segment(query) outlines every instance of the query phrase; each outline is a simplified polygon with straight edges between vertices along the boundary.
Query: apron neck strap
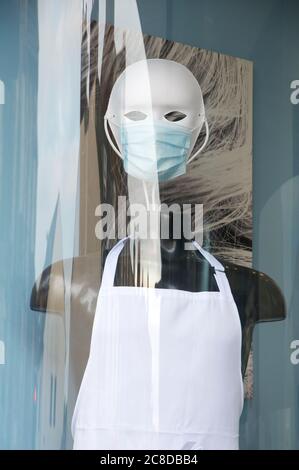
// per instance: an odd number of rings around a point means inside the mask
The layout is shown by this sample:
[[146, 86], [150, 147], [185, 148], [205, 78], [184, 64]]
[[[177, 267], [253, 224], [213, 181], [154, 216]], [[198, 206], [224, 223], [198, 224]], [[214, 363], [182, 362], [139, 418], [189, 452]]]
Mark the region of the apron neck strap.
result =
[[206, 251], [195, 241], [192, 241], [193, 244], [201, 254], [215, 270], [216, 271], [220, 271], [224, 272], [225, 270], [222, 264], [210, 253]]
[[[121, 252], [126, 242], [130, 237], [127, 237], [117, 242], [108, 254], [106, 259], [103, 273], [101, 286], [105, 288], [114, 286], [114, 281], [118, 259]], [[201, 254], [215, 270], [215, 277], [220, 291], [224, 289], [221, 281], [223, 277], [222, 274], [226, 277], [224, 273], [224, 268], [222, 264], [211, 254], [206, 251], [195, 241], [193, 241], [193, 244]]]
[[214, 269], [215, 271], [214, 275], [219, 291], [220, 292], [225, 295], [231, 298], [232, 298], [232, 295], [230, 287], [223, 265], [210, 253], [206, 251], [195, 241], [193, 241], [194, 246], [195, 246], [202, 255], [209, 263]]
[[104, 269], [102, 277], [101, 287], [107, 288], [108, 287], [112, 287], [114, 283], [114, 281], [116, 270], [119, 255], [123, 248], [125, 244], [125, 243], [129, 237], [125, 237], [127, 238], [122, 239], [118, 242], [113, 247], [109, 252], [105, 261]]

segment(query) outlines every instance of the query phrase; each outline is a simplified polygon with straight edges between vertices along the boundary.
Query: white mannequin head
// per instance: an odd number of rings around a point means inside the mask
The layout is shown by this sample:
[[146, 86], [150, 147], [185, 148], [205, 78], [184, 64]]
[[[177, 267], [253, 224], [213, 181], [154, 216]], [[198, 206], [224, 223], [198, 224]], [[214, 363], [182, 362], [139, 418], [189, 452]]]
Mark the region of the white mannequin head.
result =
[[[191, 131], [191, 141], [187, 156], [188, 162], [199, 153], [207, 143], [208, 135], [208, 128], [205, 115], [205, 111], [201, 88], [193, 74], [183, 65], [174, 61], [162, 59], [150, 59], [140, 61], [128, 66], [116, 80], [111, 93], [105, 118], [105, 131], [110, 143], [121, 158], [121, 127], [127, 123], [153, 122], [167, 123], [176, 127], [183, 127]], [[207, 136], [204, 144], [190, 160], [191, 153], [204, 123], [206, 123]], [[114, 146], [109, 135], [107, 120], [118, 147], [118, 149]]]

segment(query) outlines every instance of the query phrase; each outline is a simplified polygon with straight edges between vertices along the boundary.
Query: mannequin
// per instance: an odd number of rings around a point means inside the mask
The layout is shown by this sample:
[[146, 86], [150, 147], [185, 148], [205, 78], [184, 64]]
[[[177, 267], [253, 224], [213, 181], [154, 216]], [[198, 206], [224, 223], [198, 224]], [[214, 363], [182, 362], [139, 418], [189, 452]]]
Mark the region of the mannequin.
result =
[[[186, 172], [186, 164], [198, 156], [208, 141], [209, 133], [201, 90], [194, 76], [183, 66], [172, 61], [154, 59], [138, 62], [128, 67], [114, 84], [105, 118], [105, 128], [107, 139], [114, 150], [124, 161], [124, 166], [128, 176], [129, 195], [136, 199], [134, 191], [136, 179], [145, 180], [157, 188], [158, 182], [174, 178]], [[273, 280], [266, 275], [255, 270], [219, 260], [224, 265], [229, 283], [239, 312], [242, 329], [242, 372], [244, 376], [250, 350], [254, 325], [258, 322], [280, 320], [286, 316], [284, 299], [280, 290]], [[152, 262], [161, 263], [161, 277], [155, 284], [156, 288], [179, 289], [193, 292], [202, 291], [217, 291], [217, 285], [213, 276], [213, 270], [204, 258], [196, 251], [186, 251], [184, 235], [177, 240], [170, 231], [169, 239], [160, 239], [159, 248], [159, 257], [153, 257]], [[137, 169], [135, 160], [130, 160], [130, 148], [132, 140], [122, 133], [123, 124], [128, 125], [129, 131], [147, 123], [154, 129], [153, 134], [157, 132], [155, 127], [157, 122], [167, 125], [168, 136], [173, 122], [173, 129], [184, 129], [187, 133], [184, 150], [179, 155], [175, 167], [169, 165], [168, 155], [164, 154], [164, 160], [158, 160], [160, 148], [156, 146], [153, 153], [153, 161], [143, 160]], [[64, 261], [64, 266], [68, 263], [72, 264], [73, 275], [71, 288], [72, 304], [81, 325], [87, 322], [90, 330], [98, 293], [100, 258], [97, 254]], [[31, 305], [32, 310], [52, 312], [63, 314], [65, 289], [61, 260], [44, 271], [32, 290]], [[129, 243], [127, 243], [119, 257], [114, 285], [123, 285], [122, 272], [131, 265]], [[203, 145], [192, 155], [197, 139], [205, 125], [206, 136]], [[144, 286], [144, 279], [136, 277], [134, 271], [126, 285]], [[48, 305], [48, 295], [50, 286], [55, 286], [55, 304]], [[160, 217], [169, 217], [168, 226], [172, 227], [172, 218], [171, 214], [160, 214]], [[137, 268], [139, 272], [145, 267], [139, 265], [149, 260], [138, 260]], [[88, 302], [82, 304], [82, 299], [88, 291]], [[80, 327], [74, 332], [80, 337], [82, 331]], [[88, 356], [88, 344], [84, 354]], [[151, 142], [149, 156], [153, 149]], [[166, 135], [163, 127], [162, 137]], [[169, 75], [173, 78], [169, 84]], [[167, 87], [163, 91], [162, 83]], [[165, 145], [161, 151], [166, 152]]]
[[[251, 268], [236, 265], [218, 258], [224, 266], [239, 314], [242, 328], [242, 374], [245, 374], [252, 342], [252, 337], [255, 324], [259, 322], [282, 320], [286, 317], [286, 309], [282, 292], [275, 282], [268, 276]], [[185, 241], [183, 233], [180, 239], [174, 239], [170, 230], [169, 239], [161, 239], [161, 257], [162, 263], [161, 280], [156, 284], [156, 288], [174, 288], [193, 292], [204, 291], [217, 291], [218, 288], [213, 275], [214, 271], [198, 251], [185, 251]], [[128, 262], [129, 255], [129, 246], [128, 243], [119, 257], [114, 286], [122, 286], [122, 271]], [[172, 213], [168, 214], [161, 214], [161, 218], [169, 218], [169, 227], [172, 227]], [[134, 285], [132, 281], [129, 285]]]
[[[155, 123], [161, 123], [172, 114], [176, 116], [169, 125], [181, 129], [181, 125], [191, 131], [191, 139], [186, 158], [187, 164], [196, 159], [207, 143], [209, 135], [209, 129], [201, 89], [193, 74], [182, 65], [172, 61], [159, 59], [152, 59], [131, 64], [120, 76], [113, 87], [105, 117], [105, 129], [109, 144], [122, 159], [123, 142], [120, 127], [128, 125], [127, 121], [132, 119], [131, 113], [134, 109], [136, 123], [148, 122], [155, 128]], [[230, 263], [225, 263], [227, 274], [239, 313], [243, 332], [242, 353], [242, 372], [245, 374], [252, 338], [253, 329], [256, 322], [282, 319], [286, 316], [283, 296], [273, 280], [263, 274], [249, 268], [234, 265]], [[161, 239], [161, 278], [155, 287], [172, 288], [193, 291], [211, 291], [218, 290], [208, 262], [196, 251], [185, 251], [185, 241], [182, 233], [179, 239], [174, 239], [170, 232], [169, 240]], [[142, 178], [156, 182], [155, 177], [163, 181], [179, 175], [168, 173], [168, 178], [159, 170], [159, 152], [164, 153], [156, 143], [156, 147], [152, 146], [150, 155], [154, 154], [153, 176], [140, 171]], [[116, 279], [121, 286], [121, 277], [117, 275], [128, 261], [129, 253], [125, 248], [119, 259], [119, 267], [116, 273]], [[130, 168], [130, 152], [125, 165], [130, 185], [130, 175], [140, 177], [135, 170], [135, 160]], [[193, 149], [205, 123], [206, 135], [203, 145], [192, 154]], [[138, 148], [134, 145], [136, 137], [135, 127], [131, 152], [134, 156]], [[107, 120], [112, 131], [117, 147], [113, 143], [110, 137]], [[172, 214], [170, 214], [171, 220], [167, 221], [168, 227], [173, 227]], [[169, 218], [169, 213], [161, 214], [161, 218]], [[138, 271], [143, 268], [139, 266], [143, 261], [138, 259]], [[164, 138], [157, 133], [153, 138], [159, 139]], [[137, 285], [143, 285], [140, 278]]]

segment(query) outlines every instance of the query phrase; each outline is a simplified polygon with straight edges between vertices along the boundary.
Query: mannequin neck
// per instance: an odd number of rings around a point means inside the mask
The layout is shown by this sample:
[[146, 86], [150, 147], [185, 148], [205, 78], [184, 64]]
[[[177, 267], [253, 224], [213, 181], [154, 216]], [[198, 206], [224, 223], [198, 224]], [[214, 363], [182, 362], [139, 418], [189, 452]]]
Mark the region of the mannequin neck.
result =
[[[185, 243], [189, 241], [184, 237], [183, 228], [183, 214], [173, 214], [173, 212], [161, 212], [160, 218], [161, 224], [161, 251], [166, 255], [176, 256], [185, 252]], [[163, 227], [166, 231], [167, 237], [163, 237]]]

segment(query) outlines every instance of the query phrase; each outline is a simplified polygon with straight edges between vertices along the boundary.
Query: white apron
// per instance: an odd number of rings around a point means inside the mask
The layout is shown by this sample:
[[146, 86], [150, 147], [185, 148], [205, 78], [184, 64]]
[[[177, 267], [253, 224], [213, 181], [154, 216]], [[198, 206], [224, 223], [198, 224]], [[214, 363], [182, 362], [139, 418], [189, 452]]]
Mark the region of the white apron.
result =
[[223, 266], [211, 255], [194, 242], [200, 252], [215, 269], [215, 277], [219, 292], [191, 292], [172, 289], [113, 286], [118, 257], [125, 243], [125, 239], [117, 243], [107, 256], [95, 314], [89, 358], [80, 389], [72, 421], [72, 432], [74, 440], [74, 449], [118, 450], [238, 449], [239, 420], [243, 405], [243, 385], [241, 371], [241, 327], [238, 313]]

